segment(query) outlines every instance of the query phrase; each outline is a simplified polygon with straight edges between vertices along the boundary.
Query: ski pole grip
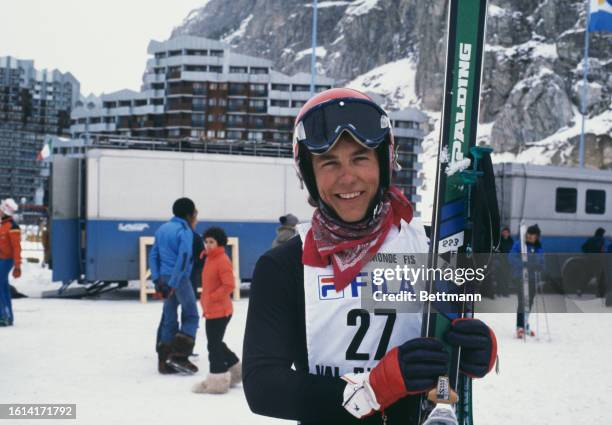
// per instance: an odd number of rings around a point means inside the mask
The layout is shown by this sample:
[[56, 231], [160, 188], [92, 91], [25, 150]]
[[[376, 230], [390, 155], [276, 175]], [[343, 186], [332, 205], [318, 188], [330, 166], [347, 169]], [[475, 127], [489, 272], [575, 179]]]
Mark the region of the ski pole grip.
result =
[[441, 376], [438, 380], [436, 388], [431, 389], [427, 395], [427, 399], [433, 403], [438, 404], [438, 403], [447, 404], [455, 404], [458, 400], [458, 396], [456, 392], [450, 387], [449, 380], [448, 376]]

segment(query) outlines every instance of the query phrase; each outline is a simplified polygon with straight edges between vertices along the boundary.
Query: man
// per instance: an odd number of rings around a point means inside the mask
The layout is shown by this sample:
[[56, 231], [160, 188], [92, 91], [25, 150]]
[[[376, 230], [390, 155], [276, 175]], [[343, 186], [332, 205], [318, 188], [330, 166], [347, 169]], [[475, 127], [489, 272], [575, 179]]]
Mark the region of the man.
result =
[[[162, 225], [155, 233], [155, 241], [149, 256], [149, 266], [151, 270], [152, 279], [158, 292], [162, 294], [164, 301], [159, 335], [158, 356], [158, 371], [162, 374], [176, 373], [178, 371], [185, 373], [195, 373], [199, 369], [187, 359], [193, 350], [199, 319], [195, 296], [190, 280], [191, 271], [193, 262], [193, 233], [192, 226], [197, 219], [197, 211], [192, 200], [188, 198], [180, 198], [174, 202], [172, 209], [174, 217], [168, 222]], [[177, 308], [181, 306], [181, 322], [179, 327]]]
[[[366, 95], [351, 89], [331, 89], [316, 95], [303, 106], [298, 115], [294, 133], [294, 154], [299, 174], [308, 190], [311, 204], [316, 207], [310, 225], [299, 226], [299, 236], [268, 252], [260, 258], [254, 270], [243, 351], [243, 382], [246, 397], [252, 412], [279, 418], [297, 420], [304, 424], [416, 424], [418, 408], [418, 396], [434, 387], [439, 376], [447, 373], [449, 357], [440, 341], [420, 337], [421, 317], [420, 313], [398, 314], [390, 330], [387, 324], [388, 316], [362, 311], [360, 298], [342, 295], [377, 252], [427, 252], [428, 246], [423, 227], [412, 215], [412, 206], [400, 191], [390, 184], [395, 164], [394, 142], [387, 114]], [[475, 376], [483, 376], [491, 369], [496, 353], [494, 336], [488, 327], [478, 320], [462, 320], [454, 323], [448, 337], [449, 344], [462, 341], [461, 370]], [[333, 281], [332, 297], [322, 300], [317, 289], [322, 276]], [[378, 345], [384, 334], [389, 343], [378, 359]]]
[[12, 276], [16, 279], [21, 276], [21, 235], [19, 227], [13, 218], [19, 207], [13, 199], [9, 198], [4, 200], [0, 204], [0, 326], [13, 326], [14, 320], [12, 307], [11, 292], [9, 282], [9, 272], [13, 269]]
[[276, 230], [277, 235], [274, 240], [272, 244], [272, 249], [286, 242], [297, 234], [296, 226], [299, 222], [298, 218], [292, 214], [287, 214], [279, 218], [280, 226]]
[[[535, 296], [537, 275], [541, 273], [544, 269], [543, 247], [540, 241], [541, 231], [538, 225], [535, 224], [527, 228], [525, 237], [526, 247], [528, 258], [527, 264], [528, 272], [528, 281], [529, 309], [531, 309]], [[521, 240], [515, 242], [508, 256], [508, 259], [512, 267], [512, 274], [518, 288], [518, 303], [516, 323], [516, 334], [517, 338], [523, 338], [525, 334], [531, 336], [535, 336], [535, 332], [529, 328], [529, 314], [525, 314], [524, 299], [523, 272], [523, 265], [521, 255]]]
[[587, 264], [586, 270], [588, 270], [585, 287], [591, 277], [595, 277], [597, 281], [597, 297], [605, 297], [607, 290], [607, 274], [605, 258], [603, 254], [605, 251], [605, 229], [600, 227], [596, 229], [594, 236], [587, 239], [581, 247], [582, 251], [585, 255], [586, 264]]

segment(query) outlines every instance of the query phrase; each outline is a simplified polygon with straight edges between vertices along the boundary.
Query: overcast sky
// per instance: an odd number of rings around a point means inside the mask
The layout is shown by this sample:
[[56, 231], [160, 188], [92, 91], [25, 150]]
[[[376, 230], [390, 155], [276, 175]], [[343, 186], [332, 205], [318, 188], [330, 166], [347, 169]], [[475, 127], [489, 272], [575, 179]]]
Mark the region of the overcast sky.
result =
[[34, 59], [36, 68], [56, 68], [63, 72], [69, 71], [80, 81], [82, 94], [86, 95], [92, 92], [98, 95], [126, 88], [138, 90], [147, 59], [146, 48], [151, 39], [162, 41], [168, 38], [173, 28], [181, 23], [190, 11], [205, 4], [208, 0], [0, 0], [0, 56], [10, 55], [23, 59]]

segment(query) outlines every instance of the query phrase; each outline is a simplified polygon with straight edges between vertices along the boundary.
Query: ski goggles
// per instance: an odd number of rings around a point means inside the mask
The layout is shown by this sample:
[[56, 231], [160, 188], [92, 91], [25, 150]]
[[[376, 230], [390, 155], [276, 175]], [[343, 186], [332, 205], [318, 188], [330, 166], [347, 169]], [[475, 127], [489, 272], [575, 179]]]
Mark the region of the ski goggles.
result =
[[360, 144], [367, 148], [373, 149], [379, 146], [389, 134], [391, 130], [390, 120], [385, 111], [374, 103], [364, 99], [341, 98], [319, 104], [305, 113], [300, 120], [294, 131], [294, 143], [303, 143], [312, 154], [323, 154], [332, 148], [344, 131], [348, 131]]

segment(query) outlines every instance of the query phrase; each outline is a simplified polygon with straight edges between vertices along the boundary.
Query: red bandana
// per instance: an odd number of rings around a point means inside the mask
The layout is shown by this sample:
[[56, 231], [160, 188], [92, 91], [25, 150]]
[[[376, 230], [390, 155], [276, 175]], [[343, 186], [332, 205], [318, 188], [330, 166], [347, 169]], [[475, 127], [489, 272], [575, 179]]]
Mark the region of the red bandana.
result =
[[335, 287], [336, 291], [340, 291], [346, 287], [361, 270], [374, 256], [384, 241], [392, 225], [399, 226], [401, 218], [409, 224], [413, 216], [413, 207], [401, 191], [395, 187], [390, 187], [384, 195], [380, 213], [370, 220], [357, 223], [340, 223], [321, 212], [320, 208], [316, 209], [313, 215], [311, 228], [308, 232], [304, 241], [302, 261], [304, 265], [315, 267], [325, 267], [331, 263], [333, 267]]

